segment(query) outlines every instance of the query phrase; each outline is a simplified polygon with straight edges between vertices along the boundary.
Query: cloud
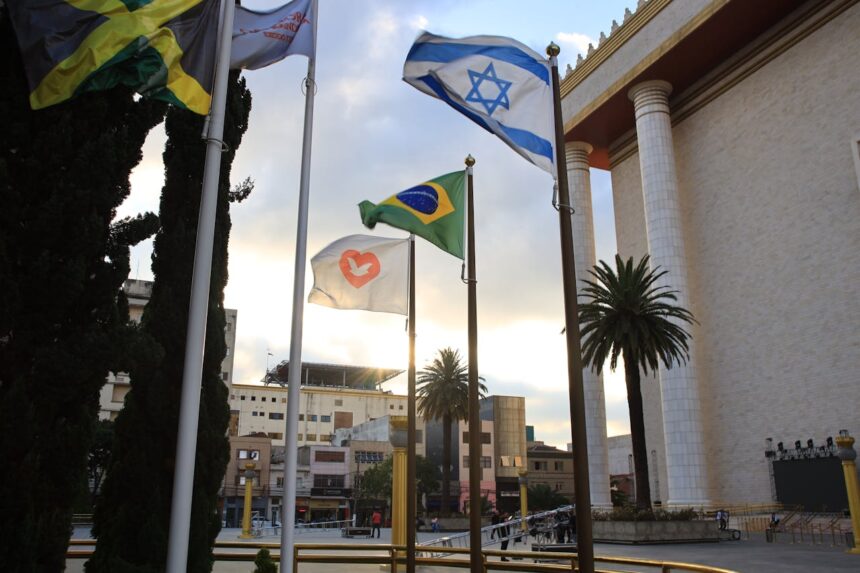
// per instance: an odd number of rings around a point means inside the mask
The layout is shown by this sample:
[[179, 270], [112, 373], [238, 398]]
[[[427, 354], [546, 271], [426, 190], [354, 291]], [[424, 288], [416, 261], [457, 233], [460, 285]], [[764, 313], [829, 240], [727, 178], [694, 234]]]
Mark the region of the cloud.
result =
[[584, 55], [587, 53], [589, 43], [593, 44], [597, 43], [595, 39], [585, 34], [574, 32], [570, 33], [564, 32], [560, 32], [556, 34], [556, 38], [560, 43], [573, 46], [578, 52]]

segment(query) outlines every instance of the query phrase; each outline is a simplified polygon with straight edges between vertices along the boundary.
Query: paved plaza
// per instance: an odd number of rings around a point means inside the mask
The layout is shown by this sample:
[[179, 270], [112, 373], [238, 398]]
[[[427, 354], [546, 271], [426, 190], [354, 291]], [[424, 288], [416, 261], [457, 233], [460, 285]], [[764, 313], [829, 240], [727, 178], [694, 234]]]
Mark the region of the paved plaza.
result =
[[[754, 535], [748, 540], [704, 544], [640, 545], [595, 544], [596, 556], [619, 556], [702, 564], [720, 567], [744, 573], [773, 572], [798, 573], [825, 572], [844, 573], [860, 571], [860, 555], [846, 554], [844, 546], [833, 547], [828, 544], [792, 544], [788, 542], [766, 543], [762, 534]], [[312, 530], [296, 534], [296, 543], [331, 543], [386, 544], [390, 542], [391, 529], [383, 529], [380, 539], [358, 538], [344, 539], [335, 531]], [[213, 570], [217, 573], [250, 573], [254, 568], [253, 562], [217, 562]], [[300, 564], [299, 573], [322, 573], [335, 570], [344, 570], [345, 566], [328, 564]], [[657, 571], [653, 568], [638, 569], [629, 565], [598, 564], [598, 570]], [[379, 565], [350, 565], [349, 573], [379, 573]], [[239, 529], [225, 529], [219, 534], [218, 541], [238, 541]], [[84, 560], [68, 560], [67, 568], [68, 573], [82, 573]], [[421, 572], [428, 573], [463, 570], [438, 567], [418, 567]], [[418, 532], [418, 543], [438, 538], [441, 534]], [[252, 540], [278, 544], [279, 538], [272, 535]], [[88, 530], [79, 527], [74, 534], [77, 539], [88, 537]], [[512, 544], [508, 550], [530, 550], [529, 544]]]

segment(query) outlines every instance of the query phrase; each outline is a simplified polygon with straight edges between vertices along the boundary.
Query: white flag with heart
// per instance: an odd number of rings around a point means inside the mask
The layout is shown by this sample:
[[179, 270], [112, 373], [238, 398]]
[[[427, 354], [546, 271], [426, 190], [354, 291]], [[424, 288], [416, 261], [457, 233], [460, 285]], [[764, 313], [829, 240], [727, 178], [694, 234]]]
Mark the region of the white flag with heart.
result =
[[408, 268], [409, 240], [384, 238], [364, 235], [351, 235], [334, 241], [310, 260], [314, 276], [314, 284], [308, 298], [308, 302], [339, 309], [356, 309], [407, 315]]

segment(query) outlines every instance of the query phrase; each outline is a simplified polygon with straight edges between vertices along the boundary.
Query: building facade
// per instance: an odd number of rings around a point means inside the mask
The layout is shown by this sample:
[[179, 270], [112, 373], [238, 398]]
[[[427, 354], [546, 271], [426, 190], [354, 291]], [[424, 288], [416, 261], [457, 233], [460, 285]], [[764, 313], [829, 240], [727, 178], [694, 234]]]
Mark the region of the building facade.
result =
[[696, 315], [689, 362], [641, 380], [653, 498], [675, 506], [779, 501], [766, 442], [813, 442], [813, 448], [797, 447], [798, 455], [818, 455], [820, 445], [843, 428], [858, 433], [860, 393], [856, 372], [860, 359], [860, 307], [856, 303], [860, 273], [860, 96], [857, 56], [860, 51], [860, 4], [851, 0], [651, 0], [643, 2], [567, 75], [561, 84], [569, 186], [578, 216], [573, 223], [586, 242], [593, 240], [591, 202], [575, 198], [590, 195], [588, 168], [611, 171], [618, 252], [624, 258], [650, 255], [652, 266], [668, 271], [659, 284], [678, 290], [678, 302]]
[[525, 470], [527, 458], [525, 422], [525, 397], [501, 396], [493, 395], [482, 399], [480, 403], [480, 419], [493, 422], [493, 461], [495, 480], [496, 510], [514, 513], [520, 509], [519, 476], [520, 471]]
[[528, 486], [544, 485], [568, 499], [570, 503], [574, 503], [575, 488], [573, 468], [573, 453], [547, 445], [540, 441], [527, 443], [527, 461], [526, 468], [528, 472]]

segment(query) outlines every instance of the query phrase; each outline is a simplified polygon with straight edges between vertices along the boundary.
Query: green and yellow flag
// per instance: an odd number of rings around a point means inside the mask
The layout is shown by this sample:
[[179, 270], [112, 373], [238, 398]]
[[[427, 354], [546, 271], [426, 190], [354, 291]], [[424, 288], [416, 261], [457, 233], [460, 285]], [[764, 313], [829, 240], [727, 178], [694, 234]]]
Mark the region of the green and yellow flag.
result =
[[378, 221], [411, 232], [429, 241], [445, 251], [464, 260], [464, 193], [465, 171], [457, 171], [430, 180], [400, 192], [376, 205], [368, 201], [360, 202], [359, 207], [363, 224], [372, 230]]
[[215, 58], [219, 9], [219, 0], [28, 0], [7, 2], [18, 41], [30, 88], [30, 104], [33, 109], [41, 109], [64, 101], [84, 92], [109, 89], [117, 85], [129, 86], [144, 96], [164, 100], [203, 115], [209, 112]]

